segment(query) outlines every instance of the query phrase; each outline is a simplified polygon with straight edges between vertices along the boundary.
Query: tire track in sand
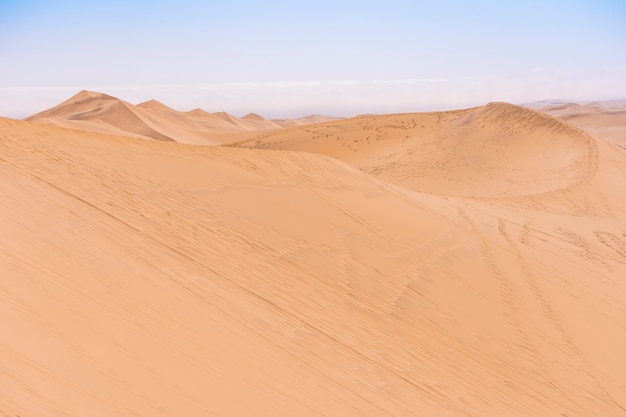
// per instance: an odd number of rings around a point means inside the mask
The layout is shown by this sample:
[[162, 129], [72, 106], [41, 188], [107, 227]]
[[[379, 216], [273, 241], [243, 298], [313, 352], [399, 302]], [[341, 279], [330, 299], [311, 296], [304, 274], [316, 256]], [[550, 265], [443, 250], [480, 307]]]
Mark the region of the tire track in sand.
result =
[[[481, 253], [493, 275], [497, 280], [500, 290], [502, 305], [506, 307], [503, 313], [509, 323], [515, 330], [518, 339], [521, 343], [520, 347], [528, 352], [537, 369], [537, 374], [543, 378], [547, 384], [555, 389], [571, 404], [577, 404], [575, 400], [559, 387], [559, 383], [552, 377], [544, 360], [537, 347], [533, 342], [520, 320], [521, 314], [520, 308], [515, 301], [513, 286], [502, 270], [497, 264], [492, 247], [503, 247], [490, 241], [480, 230], [477, 225], [463, 209], [459, 206], [459, 213], [469, 225], [473, 234], [481, 240]], [[515, 247], [511, 247], [513, 255], [521, 261], [520, 265], [528, 272], [523, 274], [529, 277], [529, 286], [533, 295], [540, 298], [549, 310], [548, 306], [531, 274], [527, 264], [525, 264], [520, 252]], [[561, 329], [560, 334], [564, 333], [554, 318], [554, 314], [550, 310], [548, 317]], [[503, 227], [504, 222], [500, 222], [499, 227], [501, 234], [506, 231]], [[507, 236], [507, 242], [512, 243]], [[568, 345], [573, 345], [570, 340]]]
[[[547, 318], [552, 326], [558, 334], [561, 340], [568, 350], [575, 355], [575, 356], [584, 367], [585, 373], [590, 377], [597, 387], [604, 395], [606, 400], [610, 402], [615, 406], [624, 411], [626, 410], [606, 389], [595, 375], [595, 370], [592, 365], [588, 362], [574, 342], [560, 323], [553, 309], [544, 296], [537, 280], [531, 271], [530, 266], [524, 257], [515, 241], [506, 231], [506, 221], [498, 217], [498, 226], [499, 232], [506, 241], [511, 251], [515, 256], [518, 263], [527, 288], [532, 294], [534, 298], [541, 307], [543, 316]], [[544, 361], [533, 343], [529, 342], [542, 369], [548, 377], [548, 374]], [[572, 398], [559, 388], [558, 384], [553, 384], [568, 400], [572, 401]], [[522, 232], [527, 233], [529, 228], [524, 227]], [[525, 240], [529, 238], [526, 236]]]

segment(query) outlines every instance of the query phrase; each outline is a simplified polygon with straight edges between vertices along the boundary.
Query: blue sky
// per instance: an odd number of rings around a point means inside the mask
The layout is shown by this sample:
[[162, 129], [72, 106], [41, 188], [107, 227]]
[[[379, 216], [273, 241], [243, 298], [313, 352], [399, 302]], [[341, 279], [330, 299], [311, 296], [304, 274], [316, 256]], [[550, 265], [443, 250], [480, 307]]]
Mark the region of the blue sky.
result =
[[464, 1], [340, 1], [165, 1], [12, 1], [0, 0], [0, 115], [20, 118], [49, 107], [84, 89], [103, 91], [134, 103], [154, 98], [182, 111], [200, 107], [212, 112], [224, 110], [240, 115], [254, 111], [269, 117], [305, 115], [311, 113], [344, 115], [457, 108], [497, 101], [520, 103], [544, 99], [594, 100], [626, 97], [626, 0]]

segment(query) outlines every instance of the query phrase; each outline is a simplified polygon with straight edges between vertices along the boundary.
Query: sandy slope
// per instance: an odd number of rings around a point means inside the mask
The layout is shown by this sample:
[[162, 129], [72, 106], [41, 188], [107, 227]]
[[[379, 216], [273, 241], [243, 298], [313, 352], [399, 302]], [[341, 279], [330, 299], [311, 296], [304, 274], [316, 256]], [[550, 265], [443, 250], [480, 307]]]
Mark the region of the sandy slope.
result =
[[324, 154], [338, 158], [387, 181], [418, 191], [447, 195], [488, 197], [519, 196], [544, 193], [570, 186], [584, 179], [591, 168], [588, 158], [591, 137], [558, 120], [534, 111], [504, 103], [493, 103], [483, 107], [449, 112], [370, 116], [276, 132], [240, 143], [236, 146], [270, 149], [298, 150]]
[[564, 102], [544, 102], [532, 103], [527, 106], [560, 118], [570, 123], [587, 131], [593, 135], [603, 139], [621, 148], [626, 150], [626, 100], [613, 100], [609, 101], [576, 103]]
[[52, 108], [27, 118], [28, 121], [106, 133], [194, 144], [215, 145], [239, 140], [249, 134], [280, 129], [280, 125], [259, 116], [255, 120], [240, 119], [225, 113], [212, 114], [198, 109], [188, 112], [179, 112], [155, 100], [148, 101], [135, 106], [127, 102], [105, 94], [87, 91], [81, 92], [62, 103]]
[[553, 118], [505, 104], [495, 105], [449, 113], [368, 117], [287, 130], [247, 145], [317, 152], [193, 146], [120, 137], [0, 119], [0, 230], [0, 318], [0, 415], [275, 416], [623, 416], [626, 412], [626, 321], [626, 198], [626, 154]]

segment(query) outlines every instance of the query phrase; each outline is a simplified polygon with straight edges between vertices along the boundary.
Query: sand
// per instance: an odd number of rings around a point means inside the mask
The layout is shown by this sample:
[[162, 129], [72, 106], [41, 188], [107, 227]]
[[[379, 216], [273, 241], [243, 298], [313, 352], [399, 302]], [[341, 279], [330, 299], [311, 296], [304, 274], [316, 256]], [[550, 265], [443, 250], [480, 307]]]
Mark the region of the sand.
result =
[[626, 150], [626, 99], [609, 101], [576, 103], [568, 102], [550, 102], [552, 101], [533, 103], [527, 106], [555, 116], [569, 123], [585, 130], [595, 136]]
[[106, 94], [84, 90], [57, 106], [29, 117], [25, 120], [42, 124], [148, 139], [214, 146], [237, 142], [249, 137], [254, 137], [263, 132], [270, 132], [290, 127], [341, 119], [322, 115], [312, 115], [299, 118], [270, 120], [252, 112], [241, 118], [225, 112], [210, 113], [201, 109], [196, 109], [186, 112], [177, 111], [156, 100], [150, 100], [136, 105]]
[[[552, 116], [502, 102], [477, 108], [441, 113], [370, 116], [262, 132], [233, 146], [207, 147], [119, 135], [120, 122], [107, 134], [47, 124], [0, 118], [0, 229], [0, 416], [173, 416], [626, 416], [626, 282], [626, 154], [620, 149]], [[170, 138], [137, 109], [173, 114], [158, 102], [133, 107], [117, 105], [128, 130], [143, 124]], [[99, 97], [103, 111], [110, 115], [106, 97]], [[253, 115], [244, 121], [265, 123]], [[192, 111], [204, 121], [204, 111]], [[225, 115], [211, 115], [227, 123]]]
[[304, 151], [325, 154], [342, 160], [388, 182], [413, 190], [433, 194], [475, 197], [508, 197], [551, 192], [579, 182], [588, 176], [590, 168], [588, 159], [590, 136], [558, 120], [527, 109], [504, 103], [492, 103], [484, 107], [440, 113], [405, 114], [364, 117], [282, 131], [239, 143], [237, 146], [267, 149], [280, 149]]
[[155, 100], [149, 101], [135, 105], [105, 94], [83, 90], [64, 102], [48, 110], [41, 112], [26, 119], [32, 122], [120, 135], [192, 144], [217, 145], [240, 140], [248, 135], [283, 128], [278, 124], [260, 117], [241, 119], [226, 113], [212, 114], [199, 109], [188, 112], [179, 112]]

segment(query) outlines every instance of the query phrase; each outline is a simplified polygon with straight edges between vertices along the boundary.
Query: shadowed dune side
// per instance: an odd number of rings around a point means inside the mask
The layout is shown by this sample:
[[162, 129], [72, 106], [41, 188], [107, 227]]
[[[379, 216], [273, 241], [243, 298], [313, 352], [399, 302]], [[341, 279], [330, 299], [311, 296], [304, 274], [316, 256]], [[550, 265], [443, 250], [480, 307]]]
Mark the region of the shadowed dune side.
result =
[[[626, 290], [626, 205], [620, 193], [626, 186], [626, 161], [619, 150], [599, 147], [594, 199], [611, 211], [592, 215], [564, 213], [510, 204], [508, 200], [442, 197], [409, 191], [332, 158], [307, 152], [191, 146], [167, 142], [149, 141], [0, 119], [0, 228], [0, 318], [0, 351], [0, 412], [6, 415], [213, 416], [253, 415], [466, 416], [623, 416], [625, 412]], [[373, 164], [385, 151], [381, 141], [397, 150], [416, 141], [414, 132], [431, 132], [431, 141], [462, 141], [461, 132], [473, 132], [475, 120], [499, 120], [505, 110], [514, 118], [537, 117], [511, 107], [489, 106], [455, 113], [380, 117], [311, 128], [316, 143], [342, 131], [359, 139], [357, 152], [340, 144], [331, 149], [344, 159]], [[567, 177], [544, 188], [559, 187], [578, 180], [567, 161], [579, 161], [584, 176], [586, 155], [573, 137], [569, 159], [555, 164]], [[534, 143], [562, 150], [559, 121], [544, 128], [555, 139], [536, 138]], [[302, 143], [281, 137], [289, 145], [307, 146], [305, 129], [291, 131]], [[486, 150], [505, 128], [499, 126], [483, 136]], [[361, 132], [382, 137], [368, 143]]]
[[235, 146], [271, 149], [284, 149], [314, 152], [336, 157], [380, 178], [415, 191], [454, 196], [501, 198], [541, 194], [567, 188], [584, 180], [593, 168], [592, 138], [583, 132], [552, 117], [527, 109], [504, 103], [493, 103], [483, 107], [449, 112], [370, 116], [276, 132], [240, 143]]

